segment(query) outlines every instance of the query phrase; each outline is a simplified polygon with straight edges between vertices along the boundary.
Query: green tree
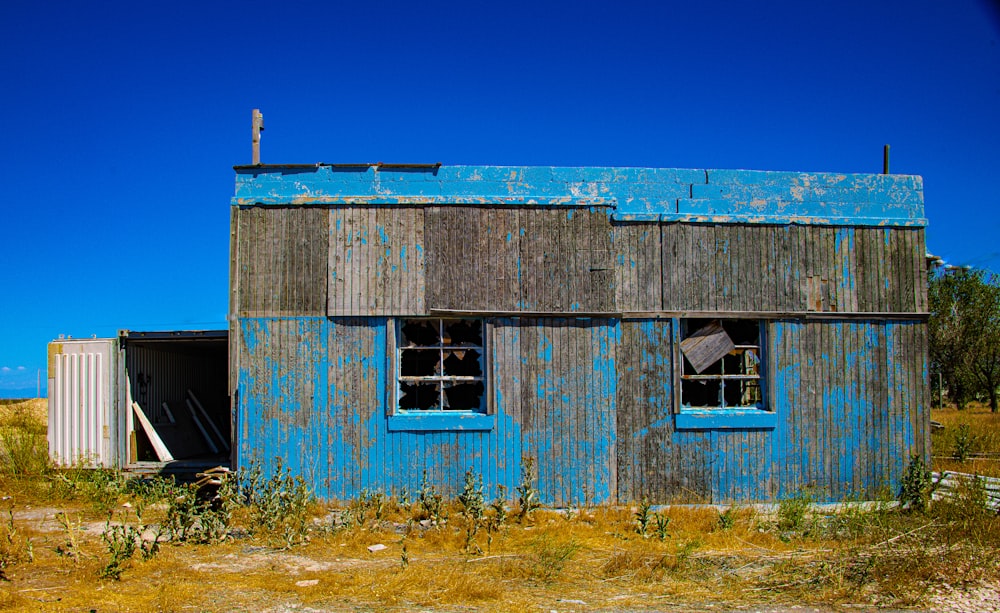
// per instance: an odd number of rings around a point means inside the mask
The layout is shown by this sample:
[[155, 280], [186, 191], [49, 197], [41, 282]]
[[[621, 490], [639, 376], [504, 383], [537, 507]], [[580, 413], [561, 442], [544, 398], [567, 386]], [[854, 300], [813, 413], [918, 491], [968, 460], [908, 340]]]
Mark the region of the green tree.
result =
[[929, 323], [929, 341], [932, 372], [940, 373], [947, 388], [950, 399], [960, 408], [977, 395], [986, 395], [989, 399], [991, 411], [996, 413], [1000, 407], [998, 392], [1000, 385], [1000, 283], [995, 276], [984, 270], [953, 269], [953, 271], [940, 271], [930, 276], [929, 297], [931, 315]]

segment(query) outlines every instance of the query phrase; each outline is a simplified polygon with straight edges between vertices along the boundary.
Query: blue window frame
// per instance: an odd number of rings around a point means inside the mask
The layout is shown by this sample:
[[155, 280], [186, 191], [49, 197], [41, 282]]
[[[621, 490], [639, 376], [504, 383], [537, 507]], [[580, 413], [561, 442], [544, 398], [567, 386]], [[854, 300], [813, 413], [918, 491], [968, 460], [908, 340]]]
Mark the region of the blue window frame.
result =
[[678, 409], [676, 423], [677, 429], [732, 429], [773, 428], [776, 424], [775, 414], [767, 408], [765, 383], [764, 326], [761, 321], [745, 319], [690, 319], [677, 320], [678, 336], [675, 343], [676, 348]]
[[389, 426], [392, 430], [435, 430], [492, 429], [493, 417], [488, 415], [486, 367], [486, 325], [483, 319], [449, 318], [409, 318], [395, 320], [395, 392], [391, 397], [394, 404]]

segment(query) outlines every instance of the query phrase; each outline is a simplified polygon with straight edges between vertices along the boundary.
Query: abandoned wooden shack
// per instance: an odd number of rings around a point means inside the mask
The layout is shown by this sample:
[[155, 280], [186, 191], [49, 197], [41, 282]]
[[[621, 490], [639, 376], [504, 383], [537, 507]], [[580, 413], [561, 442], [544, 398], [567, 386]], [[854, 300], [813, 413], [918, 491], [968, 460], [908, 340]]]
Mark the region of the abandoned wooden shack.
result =
[[808, 489], [820, 501], [871, 496], [881, 487], [895, 488], [911, 454], [929, 454], [925, 266], [922, 180], [916, 176], [628, 168], [569, 168], [364, 164], [267, 165], [237, 166], [231, 221], [230, 389], [233, 407], [236, 464], [282, 462], [310, 482], [321, 499], [349, 499], [367, 490], [416, 493], [423, 480], [454, 493], [469, 468], [483, 477], [488, 497], [501, 485], [512, 495], [526, 459], [533, 460], [541, 502], [558, 505], [638, 501], [716, 503], [777, 500]]

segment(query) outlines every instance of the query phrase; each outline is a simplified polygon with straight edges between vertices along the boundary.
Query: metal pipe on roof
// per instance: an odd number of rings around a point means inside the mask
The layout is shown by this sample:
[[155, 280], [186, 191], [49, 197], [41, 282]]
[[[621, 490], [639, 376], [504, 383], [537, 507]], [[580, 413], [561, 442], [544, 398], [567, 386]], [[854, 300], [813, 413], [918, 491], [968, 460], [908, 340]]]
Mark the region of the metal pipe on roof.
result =
[[264, 129], [264, 125], [262, 113], [259, 109], [253, 109], [252, 114], [252, 165], [260, 165], [260, 134]]

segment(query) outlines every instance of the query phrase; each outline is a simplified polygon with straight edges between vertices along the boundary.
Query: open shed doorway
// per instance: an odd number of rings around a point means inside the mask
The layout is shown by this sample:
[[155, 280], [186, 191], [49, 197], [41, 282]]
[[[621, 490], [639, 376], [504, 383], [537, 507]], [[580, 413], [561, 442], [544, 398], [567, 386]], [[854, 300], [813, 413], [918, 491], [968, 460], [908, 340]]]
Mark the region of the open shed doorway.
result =
[[129, 470], [141, 472], [180, 472], [212, 466], [229, 466], [231, 462], [232, 433], [230, 400], [228, 394], [228, 331], [141, 332], [123, 331], [119, 337], [126, 375], [127, 435]]

